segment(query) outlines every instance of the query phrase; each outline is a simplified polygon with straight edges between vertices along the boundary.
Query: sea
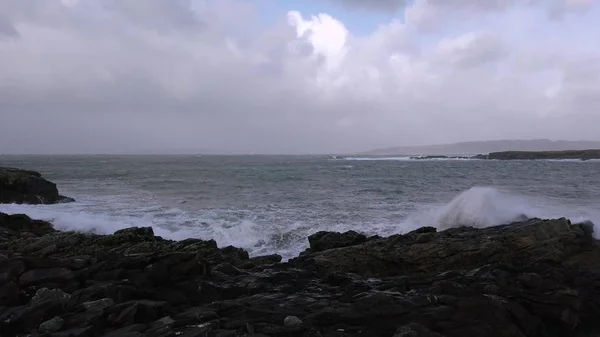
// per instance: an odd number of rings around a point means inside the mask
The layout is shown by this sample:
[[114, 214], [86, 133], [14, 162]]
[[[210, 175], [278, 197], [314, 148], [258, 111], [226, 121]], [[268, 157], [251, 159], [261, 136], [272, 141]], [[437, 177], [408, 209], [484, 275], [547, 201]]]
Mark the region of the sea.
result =
[[61, 194], [75, 198], [75, 203], [51, 205], [0, 204], [0, 212], [12, 214], [23, 213], [33, 218], [51, 221], [57, 229], [107, 234], [130, 226], [153, 226], [156, 235], [175, 240], [190, 238], [213, 239], [222, 247], [229, 245], [245, 248], [252, 256], [280, 253], [285, 259], [293, 258], [308, 247], [308, 236], [319, 231], [342, 231], [353, 230], [370, 235], [386, 236], [405, 233], [423, 226], [433, 226], [441, 230], [459, 226], [487, 227], [504, 224], [527, 217], [552, 218], [567, 217], [573, 222], [590, 221], [600, 225], [600, 161], [557, 160], [553, 161], [505, 161], [462, 159], [412, 159], [408, 157], [289, 156], [215, 156], [183, 155], [139, 156], [0, 156], [0, 165], [35, 170], [57, 184]]

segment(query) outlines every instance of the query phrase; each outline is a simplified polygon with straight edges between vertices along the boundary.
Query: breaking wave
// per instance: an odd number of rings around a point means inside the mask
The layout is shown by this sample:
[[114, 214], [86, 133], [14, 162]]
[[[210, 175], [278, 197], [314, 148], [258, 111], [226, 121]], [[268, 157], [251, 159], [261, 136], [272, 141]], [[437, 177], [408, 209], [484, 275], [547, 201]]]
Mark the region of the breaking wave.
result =
[[537, 218], [548, 219], [565, 217], [575, 222], [591, 221], [595, 223], [600, 223], [600, 211], [589, 207], [569, 207], [546, 199], [516, 194], [491, 187], [473, 187], [461, 193], [449, 202], [441, 205], [426, 207], [415, 213], [408, 216], [401, 226], [413, 229], [423, 226], [431, 226], [442, 230], [454, 227], [467, 226], [481, 228], [506, 224], [531, 218]]
[[401, 234], [423, 226], [432, 226], [441, 230], [461, 226], [486, 227], [499, 225], [534, 217], [541, 218], [556, 218], [565, 217], [574, 222], [589, 221], [600, 224], [600, 212], [591, 207], [579, 207], [565, 206], [551, 200], [521, 195], [491, 187], [473, 187], [461, 193], [448, 202], [435, 205], [421, 205], [416, 211], [406, 212], [403, 219], [394, 223], [382, 223], [375, 221], [371, 223], [328, 223], [326, 219], [320, 224], [297, 222], [284, 224], [271, 217], [266, 211], [253, 217], [239, 216], [239, 211], [224, 214], [216, 210], [193, 212], [156, 205], [152, 206], [114, 203], [114, 209], [97, 209], [89, 202], [78, 202], [69, 204], [47, 205], [22, 205], [10, 204], [0, 205], [0, 211], [11, 214], [24, 213], [33, 218], [51, 221], [58, 230], [72, 230], [108, 234], [120, 229], [133, 226], [150, 226], [154, 228], [155, 234], [169, 239], [178, 240], [189, 238], [215, 239], [221, 247], [231, 245], [246, 248], [253, 256], [274, 253], [280, 254], [286, 259], [296, 256], [308, 246], [307, 236], [320, 230], [335, 231], [355, 230], [372, 235], [382, 235]]

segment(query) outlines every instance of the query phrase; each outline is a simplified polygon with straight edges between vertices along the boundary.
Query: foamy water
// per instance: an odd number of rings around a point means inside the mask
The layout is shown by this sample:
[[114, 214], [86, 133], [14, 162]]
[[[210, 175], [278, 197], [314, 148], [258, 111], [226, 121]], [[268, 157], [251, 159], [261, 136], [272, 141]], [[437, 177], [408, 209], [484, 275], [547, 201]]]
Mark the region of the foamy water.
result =
[[395, 161], [356, 161], [351, 165], [318, 157], [211, 158], [169, 157], [134, 157], [112, 158], [80, 157], [53, 158], [43, 157], [16, 158], [0, 164], [40, 170], [57, 183], [62, 193], [77, 198], [76, 203], [51, 205], [0, 205], [0, 213], [26, 213], [33, 218], [51, 221], [57, 229], [87, 231], [106, 234], [131, 226], [153, 226], [156, 235], [175, 240], [190, 238], [215, 239], [220, 246], [232, 245], [245, 248], [253, 255], [277, 253], [287, 258], [294, 257], [308, 246], [307, 236], [320, 230], [337, 231], [355, 230], [369, 234], [388, 235], [407, 232], [422, 226], [434, 226], [441, 230], [460, 225], [483, 227], [505, 224], [524, 217], [556, 218], [565, 216], [575, 222], [587, 220], [600, 224], [600, 183], [596, 173], [599, 165], [564, 162], [522, 163], [471, 161], [440, 161], [399, 163]]

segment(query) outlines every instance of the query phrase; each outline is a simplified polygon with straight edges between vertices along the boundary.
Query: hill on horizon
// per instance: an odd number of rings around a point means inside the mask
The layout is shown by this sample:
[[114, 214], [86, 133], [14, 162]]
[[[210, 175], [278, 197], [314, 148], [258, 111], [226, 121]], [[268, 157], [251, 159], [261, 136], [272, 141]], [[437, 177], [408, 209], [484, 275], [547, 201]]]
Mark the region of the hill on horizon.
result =
[[365, 155], [464, 155], [487, 154], [491, 152], [510, 151], [554, 151], [575, 150], [600, 149], [600, 141], [570, 141], [562, 140], [535, 139], [531, 140], [504, 140], [474, 141], [432, 145], [414, 146], [402, 146], [378, 149], [359, 153]]

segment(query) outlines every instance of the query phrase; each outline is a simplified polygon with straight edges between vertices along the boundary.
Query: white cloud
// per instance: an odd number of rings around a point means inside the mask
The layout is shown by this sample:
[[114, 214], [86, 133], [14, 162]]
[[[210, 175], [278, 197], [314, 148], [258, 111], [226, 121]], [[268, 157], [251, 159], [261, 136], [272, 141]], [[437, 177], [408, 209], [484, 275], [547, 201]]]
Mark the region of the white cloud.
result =
[[[455, 9], [449, 11], [440, 0], [415, 0], [406, 8], [404, 20], [384, 22], [369, 34], [356, 35], [330, 13], [300, 13], [292, 9], [265, 28], [250, 0], [147, 0], [66, 1], [52, 0], [4, 0], [0, 5], [0, 152], [105, 152], [179, 148], [224, 150], [242, 152], [330, 152], [359, 150], [382, 146], [502, 138], [597, 138], [600, 80], [597, 67], [600, 48], [595, 42], [594, 28], [575, 39], [553, 33], [557, 30], [580, 32], [584, 24], [576, 20], [551, 21], [545, 13], [549, 8], [546, 2], [511, 1], [511, 7], [505, 2], [457, 1]], [[377, 3], [378, 9], [402, 7], [403, 1]], [[488, 13], [465, 21], [465, 9]]]

